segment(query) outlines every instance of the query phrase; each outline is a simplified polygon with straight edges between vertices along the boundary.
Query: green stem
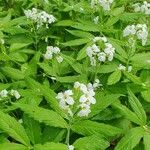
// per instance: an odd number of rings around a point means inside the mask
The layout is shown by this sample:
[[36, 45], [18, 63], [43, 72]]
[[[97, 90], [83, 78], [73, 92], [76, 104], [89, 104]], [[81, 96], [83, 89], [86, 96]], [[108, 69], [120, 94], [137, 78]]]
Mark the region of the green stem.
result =
[[66, 143], [69, 148], [70, 142], [70, 136], [71, 124], [71, 120], [69, 120], [69, 125], [67, 129], [67, 134], [65, 143]]

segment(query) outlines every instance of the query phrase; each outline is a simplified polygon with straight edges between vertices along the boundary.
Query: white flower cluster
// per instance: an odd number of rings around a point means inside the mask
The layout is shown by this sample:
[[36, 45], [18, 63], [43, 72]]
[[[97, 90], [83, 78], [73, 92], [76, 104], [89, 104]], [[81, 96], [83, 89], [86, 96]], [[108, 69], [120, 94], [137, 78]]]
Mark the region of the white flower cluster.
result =
[[124, 29], [123, 34], [124, 37], [129, 36], [135, 36], [138, 38], [136, 39], [142, 40], [142, 45], [144, 46], [145, 45], [147, 41], [148, 33], [147, 25], [145, 24], [138, 24], [136, 25], [129, 25]]
[[135, 13], [136, 12], [141, 12], [147, 15], [150, 15], [150, 3], [149, 3], [146, 1], [144, 1], [143, 4], [137, 3], [133, 5]]
[[0, 96], [1, 98], [5, 98], [9, 96], [8, 95], [9, 93], [12, 97], [13, 96], [17, 99], [19, 99], [21, 96], [17, 90], [13, 90], [13, 88], [10, 92], [10, 93], [5, 89], [1, 91], [0, 92]]
[[55, 54], [56, 56], [56, 58], [59, 63], [61, 63], [63, 61], [63, 57], [60, 56], [60, 49], [58, 47], [48, 46], [47, 45], [46, 52], [44, 55], [44, 58], [49, 60], [53, 58], [54, 56]]
[[133, 71], [132, 70], [132, 66], [128, 66], [128, 68], [125, 66], [121, 64], [119, 64], [118, 69], [122, 71], [126, 71], [127, 70], [129, 72]]
[[87, 47], [86, 52], [88, 56], [90, 59], [91, 64], [92, 66], [96, 66], [96, 60], [98, 59], [99, 62], [105, 62], [106, 60], [111, 61], [112, 61], [114, 56], [115, 50], [115, 48], [111, 45], [113, 44], [108, 43], [107, 38], [105, 37], [96, 37], [92, 40], [96, 43], [98, 41], [99, 41], [103, 42], [104, 46], [105, 47], [101, 49], [100, 46], [95, 45], [97, 44], [93, 44], [92, 46]]
[[99, 4], [102, 8], [103, 6], [103, 8], [105, 11], [109, 11], [111, 6], [113, 2], [113, 0], [91, 0], [91, 4], [92, 8]]
[[47, 29], [48, 28], [48, 24], [50, 24], [56, 21], [56, 18], [52, 15], [50, 15], [44, 11], [39, 12], [36, 8], [32, 8], [32, 10], [25, 10], [24, 12], [27, 18], [32, 20], [33, 22], [37, 23], [37, 29], [45, 24], [46, 24]]
[[[95, 94], [94, 90], [100, 86], [103, 86], [97, 78], [94, 83], [95, 84], [88, 83], [90, 84], [85, 85], [85, 84], [79, 82], [75, 82], [74, 85], [74, 89], [72, 90], [66, 90], [65, 92], [61, 92], [57, 94], [56, 98], [58, 99], [60, 108], [66, 111], [71, 117], [72, 115], [77, 113], [78, 116], [83, 117], [88, 116], [91, 111], [90, 106], [91, 108], [91, 104], [95, 104], [96, 103], [96, 99], [94, 98]], [[78, 99], [77, 101], [75, 100], [74, 95], [76, 95], [76, 91], [79, 95], [77, 99]], [[73, 110], [74, 106], [76, 107], [75, 110], [75, 112], [71, 110]]]
[[74, 146], [73, 145], [69, 145], [68, 148], [68, 150], [74, 150]]

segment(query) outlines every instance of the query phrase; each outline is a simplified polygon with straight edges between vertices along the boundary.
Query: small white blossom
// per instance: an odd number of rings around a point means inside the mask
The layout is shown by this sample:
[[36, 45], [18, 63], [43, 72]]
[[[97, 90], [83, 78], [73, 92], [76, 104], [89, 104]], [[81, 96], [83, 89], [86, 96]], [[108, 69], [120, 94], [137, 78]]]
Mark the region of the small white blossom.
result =
[[91, 0], [91, 7], [93, 8], [99, 5], [106, 11], [109, 11], [111, 6], [113, 2], [113, 0]]
[[56, 57], [56, 58], [58, 62], [59, 63], [63, 62], [63, 57], [60, 56]]
[[60, 49], [58, 47], [48, 46], [47, 45], [46, 52], [47, 53], [43, 54], [43, 55], [45, 59], [50, 60], [55, 56], [53, 55], [55, 55], [58, 62], [59, 63], [63, 62], [63, 57], [60, 56]]
[[119, 64], [118, 69], [121, 71], [126, 71], [131, 72], [132, 70], [132, 66], [128, 66], [128, 68], [125, 66], [121, 64]]
[[126, 69], [126, 67], [124, 65], [120, 64], [119, 63], [118, 69], [122, 71], [125, 71]]
[[135, 13], [136, 12], [141, 12], [147, 15], [150, 15], [150, 3], [149, 3], [146, 1], [144, 1], [143, 4], [137, 3], [133, 5]]
[[74, 146], [73, 145], [69, 145], [68, 148], [68, 150], [74, 150]]
[[[97, 79], [94, 84], [88, 83], [87, 85], [79, 82], [78, 81], [74, 83], [74, 90], [66, 90], [65, 92], [61, 92], [57, 94], [56, 98], [58, 99], [60, 108], [66, 111], [71, 116], [73, 116], [74, 112], [73, 114], [72, 108], [76, 107], [76, 112], [78, 116], [82, 117], [86, 117], [91, 111], [90, 106], [96, 103], [96, 99], [94, 98], [95, 94], [94, 90], [98, 87], [99, 87], [99, 80]], [[72, 96], [77, 95], [73, 93], [76, 92], [78, 93], [78, 100], [74, 100], [74, 97]], [[75, 104], [75, 101], [77, 105], [73, 105]]]
[[6, 98], [8, 96], [8, 92], [5, 88], [4, 90], [0, 91], [0, 95], [2, 98]]
[[37, 29], [44, 25], [45, 23], [46, 25], [47, 29], [48, 28], [48, 24], [50, 24], [56, 21], [56, 18], [52, 15], [50, 15], [44, 11], [39, 12], [36, 8], [32, 8], [32, 10], [25, 10], [24, 12], [26, 17], [36, 23], [37, 23]]
[[96, 16], [93, 20], [95, 24], [98, 24], [99, 20], [99, 16]]
[[131, 72], [132, 70], [132, 66], [128, 66], [128, 72]]
[[13, 90], [13, 88], [10, 92], [11, 95], [13, 96], [17, 99], [19, 99], [21, 96], [17, 90]]
[[[106, 60], [111, 61], [112, 61], [114, 57], [115, 49], [112, 45], [112, 44], [109, 43], [106, 37], [102, 37], [98, 36], [99, 37], [94, 37], [93, 40], [94, 44], [91, 46], [87, 47], [86, 52], [86, 53], [90, 59], [91, 64], [92, 66], [96, 66], [96, 61], [98, 60], [100, 62], [105, 62]], [[103, 42], [105, 47], [103, 49], [99, 46], [96, 45], [96, 41], [97, 42], [99, 41]]]
[[78, 116], [83, 117], [87, 117], [91, 111], [90, 109], [90, 105], [86, 104], [87, 103], [83, 103], [78, 106], [82, 109], [78, 112]]
[[[129, 25], [124, 29], [123, 34], [124, 37], [129, 36], [131, 36], [138, 37], [136, 38], [142, 41], [142, 43], [143, 46], [146, 44], [148, 35], [148, 29], [146, 24], [138, 24], [136, 25]], [[133, 37], [131, 37], [131, 41], [133, 41]], [[129, 39], [128, 41], [130, 41]]]
[[72, 90], [66, 90], [68, 91], [58, 93], [56, 97], [59, 101], [59, 104], [60, 108], [65, 109], [63, 110], [68, 110], [70, 112], [71, 111], [69, 107], [73, 105], [74, 104], [74, 100], [72, 96], [73, 94]]

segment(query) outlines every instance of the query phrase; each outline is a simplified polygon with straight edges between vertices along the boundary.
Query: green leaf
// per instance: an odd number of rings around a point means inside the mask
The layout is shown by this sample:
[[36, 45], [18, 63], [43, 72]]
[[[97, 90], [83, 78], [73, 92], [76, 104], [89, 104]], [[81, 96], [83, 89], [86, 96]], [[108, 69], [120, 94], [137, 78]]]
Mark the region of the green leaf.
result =
[[74, 28], [79, 29], [85, 31], [99, 32], [100, 31], [99, 26], [95, 24], [92, 22], [87, 21], [83, 20], [85, 21], [81, 23], [76, 23], [72, 25], [70, 25]]
[[143, 136], [144, 132], [143, 128], [139, 127], [135, 127], [137, 128], [133, 128], [130, 130], [128, 132], [119, 142], [115, 148], [115, 150], [132, 150], [140, 141]]
[[40, 143], [41, 137], [41, 133], [40, 124], [36, 121], [26, 115], [25, 114], [23, 118], [23, 122], [27, 135], [28, 133], [28, 137], [29, 137], [31, 142], [33, 143], [31, 144], [35, 144]]
[[109, 147], [109, 142], [108, 142], [101, 137], [97, 135], [93, 135], [91, 136], [85, 137], [77, 139], [73, 145], [75, 146], [75, 149], [80, 150], [104, 150]]
[[14, 105], [18, 107], [27, 114], [31, 117], [40, 122], [42, 122], [46, 124], [47, 125], [56, 127], [65, 128], [67, 127], [67, 124], [65, 120], [57, 113], [51, 110], [45, 109], [37, 106], [33, 106], [25, 104], [23, 104], [15, 103]]
[[93, 36], [91, 33], [78, 30], [67, 30], [69, 33], [73, 35], [78, 37], [91, 39], [94, 38], [94, 34]]
[[77, 39], [65, 42], [66, 43], [61, 43], [62, 45], [67, 46], [75, 46], [82, 45], [91, 41], [91, 39], [90, 39], [84, 38], [86, 39]]
[[114, 106], [120, 110], [120, 114], [124, 115], [125, 117], [126, 118], [131, 121], [139, 125], [143, 124], [142, 123], [140, 119], [139, 120], [138, 116], [125, 106], [120, 104], [113, 104], [113, 106]]
[[1, 111], [0, 112], [0, 129], [7, 133], [10, 136], [21, 143], [25, 145], [28, 145], [29, 147], [30, 143], [29, 139], [28, 137], [25, 131], [25, 130], [22, 125], [18, 122], [12, 117], [7, 114], [6, 114]]
[[85, 120], [81, 121], [79, 121], [74, 123], [71, 128], [74, 132], [78, 133], [85, 136], [97, 134], [101, 134], [107, 137], [111, 137], [119, 134], [123, 131], [122, 130], [116, 127], [102, 123], [98, 123], [93, 121]]
[[111, 61], [111, 64], [105, 65], [101, 65], [97, 70], [98, 73], [109, 73], [114, 72], [117, 68], [118, 67], [115, 63], [114, 65]]
[[12, 78], [10, 79], [20, 80], [24, 78], [24, 75], [20, 70], [9, 67], [4, 67], [2, 68], [1, 68], [3, 73], [8, 77]]
[[142, 105], [137, 98], [130, 89], [128, 89], [129, 101], [130, 104], [135, 113], [142, 122], [144, 126], [146, 124], [147, 120], [146, 114], [142, 106]]
[[71, 20], [62, 20], [58, 22], [54, 25], [57, 26], [71, 26], [75, 24], [77, 22], [75, 22]]
[[143, 97], [145, 101], [150, 102], [150, 89], [149, 89], [147, 90], [146, 90], [142, 92], [141, 91], [142, 97]]
[[11, 51], [16, 51], [17, 50], [25, 47], [29, 45], [31, 43], [13, 43], [10, 47], [10, 51], [13, 52]]
[[134, 83], [140, 85], [142, 85], [143, 84], [139, 77], [138, 78], [135, 74], [134, 76], [133, 74], [126, 71], [123, 72], [126, 77]]
[[114, 72], [108, 77], [107, 85], [108, 84], [109, 85], [112, 85], [116, 83], [120, 80], [121, 76], [121, 72], [122, 71], [118, 70]]
[[150, 69], [150, 53], [138, 53], [140, 54], [136, 54], [132, 57], [131, 61], [133, 66], [140, 69]]
[[28, 147], [24, 146], [24, 145], [12, 143], [3, 143], [1, 144], [0, 145], [0, 149], [3, 150], [29, 150]]
[[150, 144], [150, 133], [146, 132], [145, 132], [143, 140], [144, 142], [144, 150], [149, 150], [150, 146], [149, 148]]
[[38, 64], [40, 67], [41, 68], [49, 75], [54, 76], [56, 75], [53, 69], [49, 64], [45, 63], [38, 63]]
[[115, 94], [105, 95], [102, 93], [98, 93], [96, 96], [96, 100], [97, 100], [96, 104], [91, 107], [91, 113], [89, 115], [90, 117], [96, 115], [97, 114], [112, 104], [118, 100], [120, 96], [119, 94]]
[[51, 108], [52, 108], [57, 112], [62, 115], [63, 115], [63, 113], [59, 106], [58, 102], [56, 98], [56, 93], [49, 87], [45, 85], [43, 85], [39, 83], [31, 78], [26, 78], [27, 85], [33, 90], [35, 90], [33, 91], [39, 95], [43, 95], [48, 103], [50, 104]]
[[79, 63], [73, 58], [69, 56], [65, 55], [63, 55], [64, 60], [78, 73], [82, 74], [83, 70], [82, 65]]
[[51, 142], [49, 143], [47, 143], [43, 145], [39, 144], [38, 144], [34, 146], [34, 150], [67, 150], [67, 146], [64, 144]]

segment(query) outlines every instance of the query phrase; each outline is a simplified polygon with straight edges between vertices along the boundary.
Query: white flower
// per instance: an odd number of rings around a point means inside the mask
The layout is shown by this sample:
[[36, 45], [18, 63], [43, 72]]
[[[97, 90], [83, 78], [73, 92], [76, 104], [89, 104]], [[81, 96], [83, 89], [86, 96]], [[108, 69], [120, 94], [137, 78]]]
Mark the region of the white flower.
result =
[[56, 58], [58, 62], [59, 63], [63, 62], [63, 57], [60, 56], [56, 57]]
[[[112, 61], [114, 56], [115, 50], [116, 49], [112, 46], [113, 45], [107, 42], [108, 41], [106, 37], [102, 36], [104, 37], [98, 36], [98, 37], [94, 37], [93, 40], [93, 41], [95, 44], [94, 44], [91, 46], [87, 47], [86, 52], [88, 56], [90, 59], [91, 64], [92, 66], [96, 66], [96, 61], [99, 60], [101, 62], [105, 62], [106, 60], [111, 61]], [[97, 42], [100, 41], [104, 43], [105, 48], [103, 49], [101, 49], [101, 47], [96, 45], [96, 43]]]
[[73, 145], [69, 145], [68, 148], [68, 150], [74, 150], [74, 146]]
[[106, 54], [103, 52], [102, 52], [98, 54], [98, 60], [101, 62], [105, 62], [106, 60]]
[[5, 89], [1, 91], [0, 94], [1, 97], [4, 98], [8, 96], [8, 91]]
[[36, 24], [37, 22], [37, 29], [42, 26], [44, 25], [42, 24], [46, 24], [46, 25], [48, 29], [48, 24], [50, 24], [56, 21], [56, 18], [52, 15], [50, 15], [44, 11], [38, 12], [39, 11], [35, 8], [32, 8], [32, 10], [25, 10], [24, 12], [26, 17], [31, 20], [35, 22]]
[[77, 89], [79, 88], [81, 84], [80, 84], [78, 81], [74, 83], [74, 88]]
[[44, 58], [49, 60], [53, 58], [54, 56], [55, 55], [58, 62], [59, 63], [61, 63], [63, 61], [63, 57], [62, 57], [58, 54], [60, 54], [60, 49], [58, 47], [48, 46], [47, 45], [46, 52], [43, 56], [44, 56]]
[[59, 54], [60, 53], [60, 49], [58, 47], [54, 47], [53, 46], [52, 51], [54, 54]]
[[[142, 40], [142, 45], [144, 46], [145, 45], [147, 41], [148, 33], [147, 25], [145, 24], [137, 24], [136, 26], [134, 25], [130, 25], [125, 28], [123, 32], [123, 36], [125, 37], [126, 36], [132, 35], [133, 37], [133, 35], [137, 37], [137, 39]], [[134, 39], [132, 37], [131, 37], [131, 39]], [[129, 39], [128, 41], [130, 41]], [[132, 40], [130, 40], [132, 41], [134, 40]]]
[[136, 12], [141, 12], [147, 15], [150, 15], [150, 3], [149, 3], [146, 1], [144, 1], [143, 4], [137, 3], [133, 5], [135, 13]]
[[64, 108], [64, 110], [69, 108], [70, 104], [72, 106], [74, 104], [74, 100], [72, 96], [73, 94], [72, 90], [66, 90], [63, 94], [63, 92], [58, 93], [56, 97], [59, 101], [59, 105], [63, 110]]
[[123, 34], [123, 36], [126, 37], [127, 36], [136, 34], [136, 26], [134, 25], [129, 25], [124, 29]]
[[78, 106], [82, 109], [78, 112], [78, 114], [77, 115], [81, 117], [83, 117], [88, 116], [91, 111], [90, 108], [91, 107], [87, 104], [83, 103]]
[[125, 71], [126, 69], [126, 67], [124, 65], [120, 64], [119, 63], [118, 69], [122, 71]]
[[110, 9], [110, 7], [113, 2], [113, 0], [99, 0], [99, 4], [103, 7], [104, 10], [109, 11]]
[[96, 59], [93, 57], [91, 57], [90, 60], [92, 66], [96, 66]]
[[96, 16], [93, 20], [95, 24], [98, 24], [99, 20], [99, 16]]
[[128, 72], [131, 72], [132, 70], [132, 66], [128, 66]]
[[99, 79], [95, 79], [95, 82], [93, 84], [93, 88], [95, 89], [101, 87], [99, 86], [104, 86], [101, 84]]
[[21, 96], [17, 90], [13, 90], [13, 88], [10, 92], [10, 93], [13, 97], [14, 95], [16, 99], [19, 99]]

